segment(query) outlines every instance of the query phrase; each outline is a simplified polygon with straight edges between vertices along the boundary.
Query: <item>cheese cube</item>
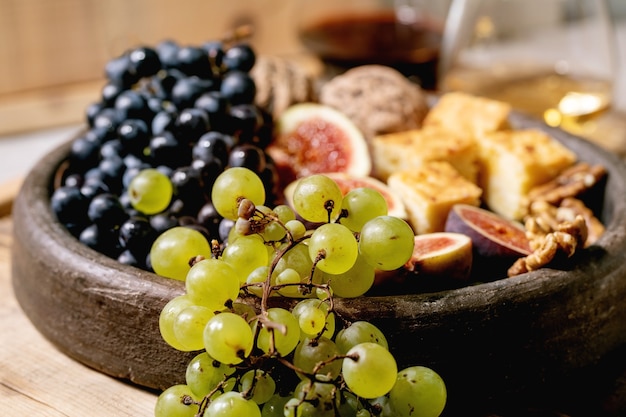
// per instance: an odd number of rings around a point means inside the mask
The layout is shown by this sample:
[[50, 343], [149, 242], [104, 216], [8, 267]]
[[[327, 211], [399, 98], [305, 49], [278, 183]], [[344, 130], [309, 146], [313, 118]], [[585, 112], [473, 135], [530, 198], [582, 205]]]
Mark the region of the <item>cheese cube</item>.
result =
[[404, 202], [410, 223], [416, 234], [420, 234], [443, 231], [448, 214], [453, 205], [461, 203], [479, 206], [482, 190], [477, 186], [465, 178], [450, 164], [444, 161], [428, 161], [414, 169], [401, 171], [394, 173], [388, 178], [388, 186], [397, 193]]
[[459, 92], [445, 93], [428, 113], [423, 122], [423, 127], [437, 127], [461, 134], [475, 136], [490, 132], [508, 129], [509, 125], [508, 117], [511, 111], [511, 106], [503, 102]]
[[525, 129], [496, 132], [485, 134], [478, 138], [480, 170], [478, 185], [483, 189], [483, 200], [491, 210], [509, 219], [520, 220], [526, 213], [526, 197], [531, 188], [554, 179], [561, 171], [570, 166], [577, 160], [576, 154], [546, 133], [536, 129]]
[[407, 131], [376, 136], [372, 142], [372, 155], [375, 175], [384, 181], [395, 172], [416, 169], [429, 161], [445, 161], [451, 164], [463, 177], [472, 182], [476, 182], [478, 173], [478, 149], [474, 139], [467, 135], [457, 134], [438, 128], [416, 129]]

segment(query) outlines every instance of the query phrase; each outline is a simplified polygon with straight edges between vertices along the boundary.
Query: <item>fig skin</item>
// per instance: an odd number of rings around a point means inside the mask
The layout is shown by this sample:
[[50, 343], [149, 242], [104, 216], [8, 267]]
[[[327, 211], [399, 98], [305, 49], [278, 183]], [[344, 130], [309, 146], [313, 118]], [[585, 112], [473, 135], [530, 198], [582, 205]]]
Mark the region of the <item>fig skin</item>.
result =
[[506, 271], [516, 259], [528, 255], [532, 252], [523, 226], [517, 222], [506, 219], [494, 213], [482, 208], [463, 204], [456, 204], [450, 211], [446, 220], [445, 231], [464, 234], [470, 238], [473, 246], [474, 262], [472, 274], [477, 281], [491, 281], [506, 276]]

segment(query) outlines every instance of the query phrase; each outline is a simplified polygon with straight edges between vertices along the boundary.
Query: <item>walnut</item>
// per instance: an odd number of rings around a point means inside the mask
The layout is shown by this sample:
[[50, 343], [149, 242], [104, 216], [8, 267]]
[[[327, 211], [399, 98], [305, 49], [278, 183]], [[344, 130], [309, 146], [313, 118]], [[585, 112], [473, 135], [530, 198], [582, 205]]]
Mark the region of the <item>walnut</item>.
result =
[[563, 218], [568, 211], [574, 214], [571, 215], [582, 215], [585, 220], [588, 234], [584, 246], [587, 247], [595, 242], [604, 232], [605, 228], [601, 221], [594, 215], [593, 211], [586, 207], [582, 201], [574, 198], [565, 198], [561, 203], [559, 207], [560, 217]]
[[565, 170], [553, 180], [541, 185], [534, 187], [528, 194], [527, 198], [529, 206], [538, 201], [545, 201], [554, 205], [558, 205], [566, 198], [579, 196], [600, 182], [606, 175], [606, 169], [600, 165], [591, 165], [585, 162], [580, 162], [575, 165]]
[[601, 236], [605, 229], [603, 225], [588, 207], [580, 200], [569, 197], [563, 199], [558, 207], [542, 200], [536, 201], [530, 205], [529, 212], [525, 219], [525, 224], [526, 234], [532, 249], [539, 247], [547, 234], [558, 230], [565, 223], [574, 223], [577, 216], [581, 216], [585, 220], [586, 230], [586, 235], [583, 246], [587, 247], [592, 244]]
[[[587, 226], [585, 218], [581, 215], [577, 214], [572, 221], [565, 221], [557, 223], [553, 229], [541, 237], [537, 231], [544, 231], [540, 225], [541, 221], [534, 221], [532, 225], [538, 227], [532, 231], [537, 234], [533, 244], [533, 252], [527, 256], [519, 259], [508, 269], [508, 277], [513, 276], [538, 269], [550, 263], [556, 258], [558, 254], [562, 254], [569, 258], [575, 254], [576, 250], [583, 247], [587, 239]], [[552, 206], [548, 208], [548, 212], [554, 213], [558, 208]], [[556, 220], [556, 215], [553, 220], [546, 216], [542, 217], [549, 221]]]

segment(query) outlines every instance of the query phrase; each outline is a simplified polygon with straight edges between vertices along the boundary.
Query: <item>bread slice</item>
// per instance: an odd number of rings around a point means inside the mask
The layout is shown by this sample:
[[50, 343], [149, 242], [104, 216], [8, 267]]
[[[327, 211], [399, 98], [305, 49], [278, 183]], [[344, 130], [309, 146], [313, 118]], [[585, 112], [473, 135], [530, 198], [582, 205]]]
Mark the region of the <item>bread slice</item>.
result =
[[372, 141], [372, 156], [375, 175], [384, 181], [395, 172], [420, 168], [427, 161], [445, 161], [451, 164], [463, 177], [472, 182], [476, 182], [478, 173], [478, 148], [473, 138], [467, 135], [454, 133], [440, 128], [430, 128], [428, 129], [415, 129], [407, 131], [376, 136]]
[[477, 136], [490, 132], [505, 130], [510, 127], [508, 119], [511, 109], [510, 104], [495, 100], [476, 96], [460, 92], [451, 92], [443, 95], [425, 117], [422, 126], [426, 128], [431, 127], [436, 127], [448, 130], [459, 134]]
[[491, 210], [509, 219], [520, 220], [526, 213], [526, 197], [531, 188], [554, 179], [561, 171], [570, 166], [577, 160], [576, 154], [557, 141], [545, 132], [535, 129], [523, 129], [488, 133], [478, 137], [480, 172], [478, 184], [483, 190], [483, 200]]
[[416, 234], [439, 232], [444, 230], [447, 216], [453, 205], [459, 203], [469, 204], [479, 206], [482, 190], [477, 186], [462, 176], [450, 163], [443, 161], [428, 161], [413, 169], [400, 171], [391, 175], [388, 179], [388, 186], [397, 193], [404, 202], [408, 214], [409, 222]]

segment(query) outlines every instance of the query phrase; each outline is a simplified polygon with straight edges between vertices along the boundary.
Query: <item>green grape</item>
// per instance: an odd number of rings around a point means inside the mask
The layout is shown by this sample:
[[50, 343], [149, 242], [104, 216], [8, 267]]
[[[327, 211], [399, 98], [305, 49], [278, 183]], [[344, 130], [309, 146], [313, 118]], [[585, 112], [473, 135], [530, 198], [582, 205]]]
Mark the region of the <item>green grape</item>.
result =
[[335, 341], [341, 354], [345, 354], [352, 348], [360, 343], [369, 342], [377, 343], [386, 349], [388, 349], [388, 343], [382, 331], [372, 324], [365, 321], [356, 321], [338, 332]]
[[247, 321], [250, 321], [257, 316], [257, 312], [253, 306], [249, 304], [242, 302], [233, 302], [231, 312], [232, 312], [242, 317]]
[[263, 266], [268, 264], [268, 253], [262, 239], [257, 235], [249, 235], [240, 237], [227, 245], [222, 254], [222, 260], [229, 264], [233, 268], [237, 274], [241, 283], [243, 283], [251, 272], [258, 267]]
[[286, 403], [284, 407], [284, 417], [317, 417], [317, 411], [314, 405], [308, 402], [303, 402], [297, 398], [290, 398]]
[[284, 238], [286, 234], [285, 228], [278, 222], [272, 219], [279, 218], [277, 213], [272, 210], [266, 206], [257, 206], [257, 209], [267, 216], [266, 220], [272, 220], [267, 223], [264, 228], [259, 234], [262, 239], [267, 242], [277, 242]]
[[128, 186], [128, 197], [133, 208], [147, 215], [151, 215], [159, 213], [166, 209], [169, 205], [173, 194], [173, 186], [168, 176], [156, 169], [150, 168], [142, 170], [134, 176]]
[[356, 345], [347, 352], [347, 356], [355, 356], [355, 358], [344, 358], [342, 368], [343, 377], [348, 388], [355, 394], [360, 397], [370, 399], [386, 395], [392, 388], [396, 382], [397, 366], [395, 359], [387, 349], [377, 343], [367, 342]]
[[298, 317], [298, 321], [300, 328], [305, 334], [314, 335], [320, 333], [324, 328], [326, 321], [325, 313], [321, 310], [316, 308], [308, 308], [303, 310], [301, 315]]
[[261, 417], [261, 412], [257, 404], [253, 401], [245, 399], [240, 393], [232, 391], [223, 394], [214, 399], [205, 410], [204, 417]]
[[365, 223], [378, 216], [383, 216], [388, 214], [388, 208], [386, 200], [380, 192], [372, 188], [361, 187], [350, 190], [343, 198], [342, 203], [342, 211], [347, 215], [341, 218], [341, 223], [354, 232], [359, 232]]
[[340, 274], [346, 272], [353, 266], [357, 259], [358, 255], [358, 244], [356, 239], [351, 231], [343, 225], [336, 223], [329, 223], [321, 226], [313, 232], [308, 242], [310, 259], [314, 261], [320, 256], [323, 256], [316, 265], [323, 271], [332, 274]]
[[304, 242], [300, 242], [287, 251], [278, 262], [274, 271], [276, 274], [280, 274], [284, 269], [292, 269], [296, 271], [300, 277], [308, 277], [312, 271], [313, 263], [309, 255], [308, 245]]
[[254, 336], [250, 327], [244, 318], [234, 313], [224, 312], [216, 315], [209, 320], [204, 330], [204, 342], [205, 348], [208, 354], [220, 362], [231, 365], [241, 363], [245, 357], [249, 356], [252, 350], [254, 343]]
[[156, 401], [154, 413], [155, 417], [194, 417], [198, 411], [198, 405], [190, 402], [190, 400], [195, 401], [199, 401], [199, 397], [195, 396], [188, 386], [183, 384], [178, 384], [168, 388], [160, 394]]
[[330, 178], [320, 174], [316, 174], [298, 180], [292, 198], [295, 211], [304, 219], [316, 223], [327, 223], [337, 218], [341, 210], [341, 203], [343, 196], [339, 186]]
[[[329, 379], [334, 380], [341, 373], [341, 360], [330, 360], [341, 354], [336, 345], [332, 340], [321, 336], [318, 340], [306, 338], [295, 348], [293, 359], [293, 364], [298, 368], [308, 374], [312, 374], [317, 365], [322, 362], [329, 361], [328, 363], [316, 371], [315, 374], [328, 375]], [[298, 376], [303, 380], [306, 376], [298, 372]]]
[[365, 261], [360, 254], [354, 264], [349, 270], [341, 274], [326, 274], [325, 278], [331, 287], [335, 295], [339, 297], [348, 298], [358, 297], [366, 293], [373, 285], [375, 278], [375, 271], [374, 267]]
[[282, 240], [286, 235], [287, 231], [284, 226], [274, 221], [272, 221], [266, 225], [264, 229], [259, 235], [267, 242], [278, 242]]
[[240, 288], [239, 279], [234, 269], [227, 263], [218, 259], [204, 259], [193, 266], [188, 272], [185, 284], [187, 293], [196, 303], [207, 307], [215, 311], [222, 310], [229, 299], [233, 301], [238, 297]]
[[286, 285], [278, 290], [279, 294], [288, 297], [300, 297], [301, 295], [300, 287], [295, 285], [287, 285], [290, 284], [298, 284], [302, 282], [300, 274], [294, 269], [290, 268], [286, 268], [276, 275], [275, 285], [278, 286]]
[[235, 372], [236, 368], [221, 363], [212, 358], [205, 351], [197, 355], [191, 360], [186, 369], [186, 383], [195, 395], [201, 398], [205, 396], [215, 389], [220, 383]]
[[175, 335], [174, 328], [174, 324], [179, 313], [189, 307], [195, 305], [194, 301], [186, 294], [183, 294], [171, 299], [163, 308], [160, 313], [159, 320], [159, 329], [162, 337], [165, 342], [177, 350], [185, 351], [187, 350], [185, 345], [178, 341]]
[[327, 300], [334, 295], [334, 294], [331, 287], [324, 288], [319, 287], [315, 289], [315, 293], [316, 297], [321, 300]]
[[[313, 310], [318, 310], [324, 313], [324, 330], [321, 335], [331, 340], [335, 332], [335, 313], [328, 313], [328, 303], [325, 302], [317, 298], [310, 298], [308, 299], [299, 301], [290, 312], [298, 319], [298, 323], [300, 322], [300, 318], [306, 310], [315, 309]], [[312, 339], [319, 334], [319, 332], [313, 333], [306, 333], [300, 325], [300, 329], [302, 333], [301, 337], [302, 339], [307, 337]]]
[[204, 328], [210, 318], [214, 316], [214, 312], [210, 309], [206, 307], [197, 305], [193, 305], [185, 308], [175, 317], [173, 324], [174, 335], [178, 341], [185, 348], [184, 351], [191, 351], [200, 350], [204, 348], [203, 335]]
[[267, 310], [267, 320], [280, 326], [272, 330], [263, 326], [258, 333], [257, 342], [257, 346], [264, 352], [269, 353], [273, 333], [274, 344], [274, 348], [281, 356], [285, 356], [292, 352], [296, 347], [300, 340], [300, 328], [297, 320], [290, 311], [282, 308], [275, 307]]
[[241, 167], [232, 167], [221, 173], [216, 179], [213, 185], [211, 195], [211, 200], [217, 212], [223, 217], [235, 221], [238, 217], [238, 209], [239, 201], [243, 198], [250, 200], [257, 206], [265, 203], [265, 189], [262, 181], [259, 176], [249, 169]]
[[356, 417], [358, 414], [358, 410], [362, 409], [362, 406], [357, 396], [356, 396], [351, 392], [347, 390], [341, 390], [340, 394], [338, 410], [341, 417]]
[[263, 406], [261, 414], [262, 417], [284, 417], [284, 408], [287, 402], [292, 397], [288, 396], [282, 396], [276, 392]]
[[[269, 271], [269, 266], [260, 266], [253, 270], [247, 277], [246, 284], [257, 284], [266, 282]], [[256, 286], [252, 285], [247, 287], [247, 290], [258, 297], [262, 297], [263, 290], [263, 286]]]
[[297, 220], [289, 220], [289, 221], [285, 223], [285, 226], [291, 235], [294, 240], [300, 239], [301, 238], [305, 235], [306, 231], [306, 227], [301, 221]]
[[280, 221], [284, 224], [288, 222], [296, 219], [295, 213], [289, 205], [281, 204], [274, 207], [273, 211], [277, 216]]
[[198, 256], [209, 258], [212, 256], [211, 246], [203, 234], [198, 231], [191, 228], [181, 226], [177, 226], [170, 229], [159, 235], [152, 245], [150, 252], [150, 258], [152, 266], [156, 274], [169, 278], [184, 281], [190, 268], [190, 260]]
[[395, 414], [399, 417], [437, 417], [442, 413], [446, 403], [447, 393], [443, 379], [436, 372], [429, 368], [421, 366], [413, 366], [400, 371], [397, 376], [396, 383], [389, 393], [389, 403]]
[[312, 338], [323, 331], [322, 335], [331, 339], [335, 329], [334, 314], [328, 314], [328, 304], [318, 299], [305, 299], [297, 303], [292, 309], [292, 313], [298, 320], [302, 334], [306, 337]]
[[368, 410], [364, 409], [360, 409], [360, 410], [356, 412], [355, 417], [371, 417], [372, 415]]
[[274, 395], [276, 388], [276, 383], [270, 374], [261, 370], [253, 369], [248, 371], [241, 377], [240, 384], [240, 392], [245, 393], [251, 390], [252, 394], [251, 400], [258, 404], [264, 404]]
[[339, 395], [336, 386], [329, 381], [325, 382], [312, 382], [306, 378], [298, 384], [294, 390], [294, 397], [300, 400], [304, 400], [314, 406], [314, 416], [335, 417], [335, 412], [334, 411], [339, 405]]
[[410, 226], [403, 220], [399, 218], [391, 216], [379, 216], [367, 222], [363, 227], [360, 234], [359, 251], [366, 261], [376, 268], [382, 270], [393, 270], [401, 267], [409, 260], [412, 255], [414, 246], [414, 233]]

